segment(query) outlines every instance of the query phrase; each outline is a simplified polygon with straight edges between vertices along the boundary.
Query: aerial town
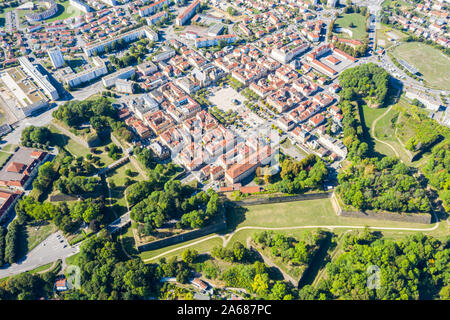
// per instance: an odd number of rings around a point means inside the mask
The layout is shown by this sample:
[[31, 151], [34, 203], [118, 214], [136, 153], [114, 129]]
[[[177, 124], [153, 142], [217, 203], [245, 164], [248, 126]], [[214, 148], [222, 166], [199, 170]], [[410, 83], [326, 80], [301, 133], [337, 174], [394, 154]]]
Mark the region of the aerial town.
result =
[[0, 300], [450, 300], [450, 107], [450, 2], [446, 0], [16, 0], [0, 2]]

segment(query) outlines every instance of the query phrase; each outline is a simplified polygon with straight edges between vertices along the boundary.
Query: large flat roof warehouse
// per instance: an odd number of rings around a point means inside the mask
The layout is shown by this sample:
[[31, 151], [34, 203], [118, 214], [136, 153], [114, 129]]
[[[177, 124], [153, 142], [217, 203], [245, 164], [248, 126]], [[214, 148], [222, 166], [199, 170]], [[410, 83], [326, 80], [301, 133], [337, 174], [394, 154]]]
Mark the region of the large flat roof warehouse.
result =
[[47, 97], [42, 91], [34, 82], [31, 78], [26, 75], [19, 67], [8, 69], [0, 73], [0, 77], [1, 81], [5, 84], [8, 89], [10, 94], [12, 95], [11, 98], [16, 100], [19, 108], [25, 108], [31, 105], [38, 103], [43, 103], [48, 101]]

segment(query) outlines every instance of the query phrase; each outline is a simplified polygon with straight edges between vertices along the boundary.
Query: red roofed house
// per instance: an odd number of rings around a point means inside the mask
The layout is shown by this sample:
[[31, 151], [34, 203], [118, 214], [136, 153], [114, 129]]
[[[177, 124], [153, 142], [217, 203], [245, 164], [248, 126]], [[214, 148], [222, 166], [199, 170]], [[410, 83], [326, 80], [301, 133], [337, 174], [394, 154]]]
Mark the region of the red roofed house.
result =
[[24, 148], [19, 148], [10, 159], [3, 167], [0, 171], [0, 186], [2, 186], [20, 190], [24, 190], [29, 184], [37, 173], [40, 165], [45, 162], [48, 156], [47, 152]]

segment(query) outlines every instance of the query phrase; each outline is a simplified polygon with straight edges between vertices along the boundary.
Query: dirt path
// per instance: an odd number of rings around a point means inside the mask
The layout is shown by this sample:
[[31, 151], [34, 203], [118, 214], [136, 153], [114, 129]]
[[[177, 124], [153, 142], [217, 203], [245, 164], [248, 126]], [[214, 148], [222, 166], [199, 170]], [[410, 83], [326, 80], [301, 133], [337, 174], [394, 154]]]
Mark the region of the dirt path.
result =
[[396, 149], [391, 145], [388, 143], [377, 138], [375, 134], [375, 127], [379, 119], [383, 118], [392, 108], [392, 104], [384, 113], [374, 120], [371, 127], [371, 134], [375, 141], [376, 140], [378, 142], [383, 144], [386, 145], [392, 149], [397, 157], [400, 158], [400, 156]]
[[404, 150], [407, 155], [408, 155], [409, 159], [412, 159], [412, 153], [408, 150], [407, 150], [405, 146], [399, 137], [398, 138], [397, 132], [398, 128], [397, 125], [399, 122], [399, 121], [401, 114], [399, 114], [398, 118], [397, 116], [396, 127], [394, 133], [395, 137]]

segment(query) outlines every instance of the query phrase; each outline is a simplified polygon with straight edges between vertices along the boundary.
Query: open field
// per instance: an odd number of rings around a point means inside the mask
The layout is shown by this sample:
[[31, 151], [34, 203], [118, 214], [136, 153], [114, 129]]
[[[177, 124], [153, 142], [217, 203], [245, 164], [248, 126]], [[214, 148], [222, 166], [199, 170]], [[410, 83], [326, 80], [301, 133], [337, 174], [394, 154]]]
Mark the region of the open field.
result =
[[[189, 248], [195, 249], [200, 253], [205, 253], [210, 251], [213, 247], [222, 245], [223, 243], [222, 239], [216, 235], [216, 238], [207, 239], [214, 235], [208, 235], [203, 237], [166, 247], [156, 250], [143, 252], [139, 254], [142, 259], [147, 263], [155, 263], [160, 259], [148, 260], [166, 252], [173, 250], [175, 250], [164, 255], [165, 259], [175, 256], [181, 257], [181, 253], [185, 250], [184, 246], [189, 246]], [[200, 241], [202, 242], [190, 246], [189, 245]]]
[[76, 17], [84, 14], [82, 11], [76, 8], [71, 5], [70, 4], [68, 0], [64, 1], [57, 1], [58, 5], [58, 11], [55, 16], [49, 19], [45, 20], [47, 22], [53, 22], [55, 21], [67, 19], [67, 18]]
[[431, 87], [439, 89], [450, 90], [450, 58], [437, 49], [425, 44], [416, 42], [407, 42], [409, 43], [404, 43], [396, 47], [393, 51], [394, 56], [398, 59], [402, 59], [416, 68], [422, 74], [424, 79]]
[[[55, 139], [55, 144], [61, 147], [63, 147], [75, 157], [80, 157], [80, 156], [84, 157], [88, 154], [92, 154], [91, 153], [90, 149], [84, 146], [70, 138], [59, 130], [56, 126], [51, 124], [48, 126], [50, 130], [54, 135]], [[114, 162], [114, 160], [110, 158], [104, 150], [104, 147], [97, 147], [97, 153], [93, 154], [93, 158], [98, 157], [103, 165], [108, 165]]]
[[[367, 36], [366, 27], [366, 17], [365, 17], [358, 13], [353, 13], [349, 14], [343, 14], [338, 17], [335, 22], [335, 29], [340, 27], [348, 29], [352, 31], [352, 36], [349, 36], [346, 32], [339, 33], [339, 37], [345, 38], [349, 38], [358, 40], [362, 40]], [[352, 22], [355, 27], [348, 27]]]
[[[336, 215], [328, 198], [320, 200], [313, 200], [260, 205], [245, 207], [240, 207], [228, 210], [227, 215], [229, 228], [226, 235], [213, 234], [160, 249], [141, 253], [140, 255], [147, 263], [156, 262], [160, 256], [168, 257], [176, 255], [180, 256], [181, 252], [187, 248], [192, 248], [202, 252], [210, 251], [214, 246], [222, 244], [230, 248], [236, 240], [245, 244], [247, 239], [257, 232], [273, 228], [282, 228], [275, 231], [301, 238], [305, 232], [315, 229], [319, 226], [324, 227], [328, 226], [333, 227], [333, 233], [340, 234], [354, 226], [365, 226], [385, 228], [397, 228], [431, 229], [434, 225], [368, 219], [341, 217]], [[415, 230], [381, 230], [390, 238], [399, 238], [419, 232]], [[448, 233], [448, 225], [443, 221], [437, 229], [422, 233], [445, 237]], [[148, 259], [159, 256], [151, 260]], [[335, 226], [344, 226], [339, 228]]]
[[[387, 26], [380, 24], [377, 24], [376, 35], [376, 44], [386, 49], [393, 45], [395, 38], [400, 39], [404, 39], [407, 35], [395, 29], [393, 29]], [[392, 41], [388, 40], [391, 39]]]
[[395, 7], [396, 4], [400, 5], [399, 9], [400, 8], [404, 7], [411, 8], [413, 7], [413, 4], [407, 2], [402, 0], [384, 0], [381, 5], [383, 8], [387, 8], [391, 7], [391, 8]]
[[2, 147], [2, 151], [7, 152], [13, 152], [18, 146], [19, 145], [13, 144], [7, 144]]
[[7, 152], [1, 151], [0, 152], [0, 168], [5, 164], [7, 160], [12, 154]]

